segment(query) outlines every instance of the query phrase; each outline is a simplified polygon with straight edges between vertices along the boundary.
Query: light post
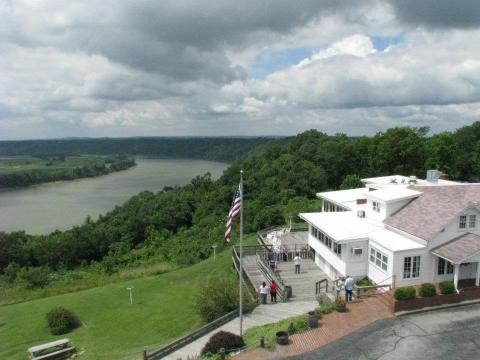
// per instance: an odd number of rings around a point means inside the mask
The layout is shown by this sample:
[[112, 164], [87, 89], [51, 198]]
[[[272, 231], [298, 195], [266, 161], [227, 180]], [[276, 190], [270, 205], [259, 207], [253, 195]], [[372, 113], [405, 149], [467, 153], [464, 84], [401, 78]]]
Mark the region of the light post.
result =
[[133, 287], [128, 287], [127, 290], [129, 291], [130, 299], [130, 303], [132, 306], [133, 302], [133, 292], [132, 294]]
[[217, 245], [215, 243], [214, 245], [212, 245], [213, 251], [214, 253], [214, 257], [213, 255], [214, 258], [214, 262], [216, 259], [216, 249]]

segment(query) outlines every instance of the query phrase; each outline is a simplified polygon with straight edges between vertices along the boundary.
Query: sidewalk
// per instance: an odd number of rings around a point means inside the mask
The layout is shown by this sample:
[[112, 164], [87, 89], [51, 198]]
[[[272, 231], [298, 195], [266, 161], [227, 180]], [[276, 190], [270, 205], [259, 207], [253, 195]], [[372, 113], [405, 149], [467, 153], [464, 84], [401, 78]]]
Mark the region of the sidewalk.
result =
[[290, 345], [286, 346], [277, 345], [275, 349], [271, 350], [258, 348], [242, 353], [231, 359], [240, 360], [254, 359], [256, 360], [285, 358], [309, 352], [347, 335], [352, 332], [381, 319], [392, 317], [393, 315], [384, 303], [375, 297], [371, 297], [353, 302], [348, 304], [348, 311], [345, 313], [334, 312], [323, 317], [320, 321], [320, 327], [300, 334], [296, 334], [290, 337]]
[[[243, 327], [243, 331], [255, 326], [263, 325], [269, 323], [276, 322], [289, 317], [304, 314], [314, 309], [318, 306], [318, 302], [316, 301], [295, 301], [283, 303], [260, 305], [255, 308], [253, 312], [244, 316]], [[213, 334], [221, 330], [232, 332], [238, 334], [239, 332], [239, 318], [237, 317], [226, 324], [165, 357], [164, 359], [173, 360], [193, 358], [200, 353], [206, 343]]]

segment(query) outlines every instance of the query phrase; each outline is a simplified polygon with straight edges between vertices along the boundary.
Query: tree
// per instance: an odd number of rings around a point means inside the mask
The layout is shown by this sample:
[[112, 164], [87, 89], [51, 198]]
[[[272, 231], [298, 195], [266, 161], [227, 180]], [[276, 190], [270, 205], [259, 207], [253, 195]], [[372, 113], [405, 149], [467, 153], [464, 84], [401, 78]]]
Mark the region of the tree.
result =
[[341, 191], [342, 190], [351, 189], [364, 187], [364, 185], [361, 179], [358, 175], [347, 175], [340, 186]]

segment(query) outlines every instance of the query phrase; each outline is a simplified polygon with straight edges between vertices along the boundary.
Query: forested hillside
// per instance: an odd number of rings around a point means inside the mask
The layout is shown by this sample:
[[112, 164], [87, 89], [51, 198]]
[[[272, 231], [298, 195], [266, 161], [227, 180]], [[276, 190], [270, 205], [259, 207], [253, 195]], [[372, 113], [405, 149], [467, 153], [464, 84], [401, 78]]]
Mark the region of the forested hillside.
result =
[[46, 236], [31, 236], [20, 232], [8, 234], [0, 233], [0, 271], [4, 273], [5, 282], [28, 281], [60, 268], [73, 268], [94, 263], [106, 272], [113, 272], [129, 263], [157, 255], [164, 261], [180, 264], [189, 264], [210, 256], [212, 243], [222, 243], [226, 216], [242, 169], [245, 175], [245, 232], [251, 232], [267, 226], [284, 223], [289, 215], [295, 216], [298, 212], [318, 210], [319, 205], [315, 198], [315, 192], [339, 188], [346, 175], [357, 175], [361, 177], [395, 174], [424, 176], [426, 169], [434, 168], [447, 172], [453, 179], [466, 181], [480, 177], [480, 121], [453, 132], [447, 132], [428, 137], [426, 128], [394, 128], [371, 137], [350, 138], [345, 135], [330, 136], [314, 130], [305, 132], [293, 138], [272, 140], [232, 164], [218, 181], [213, 181], [208, 174], [194, 179], [187, 186], [165, 189], [159, 193], [143, 192], [95, 221], [87, 220], [83, 225], [64, 232], [56, 232]]
[[0, 141], [0, 155], [68, 155], [89, 154], [112, 155], [112, 154], [154, 156], [168, 158], [185, 158], [224, 161], [228, 162], [241, 157], [258, 145], [269, 141], [269, 138], [248, 138], [220, 137], [216, 138], [210, 137], [139, 137], [133, 138], [67, 139], [45, 140], [5, 141]]

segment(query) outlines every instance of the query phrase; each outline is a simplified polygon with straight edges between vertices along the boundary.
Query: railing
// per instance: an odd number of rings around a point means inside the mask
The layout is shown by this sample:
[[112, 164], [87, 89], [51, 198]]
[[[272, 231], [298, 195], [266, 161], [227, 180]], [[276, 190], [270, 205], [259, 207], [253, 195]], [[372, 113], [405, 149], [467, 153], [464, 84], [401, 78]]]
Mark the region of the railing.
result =
[[[384, 291], [389, 291], [393, 289], [395, 285], [395, 275], [393, 275], [388, 277], [379, 283], [374, 285], [364, 286], [356, 286], [356, 296], [360, 298], [360, 297], [369, 296], [373, 293], [374, 293], [381, 289]], [[392, 282], [386, 284], [390, 279], [391, 281]]]
[[219, 318], [188, 334], [181, 338], [176, 340], [149, 354], [145, 349], [143, 352], [143, 360], [155, 360], [160, 359], [199, 338], [205, 335], [238, 316], [238, 310], [235, 310]]
[[265, 246], [269, 246], [269, 244], [266, 244], [265, 241], [267, 234], [274, 231], [287, 230], [289, 230], [284, 233], [291, 232], [308, 231], [308, 224], [306, 223], [296, 223], [289, 226], [287, 227], [286, 225], [282, 226], [272, 226], [261, 230], [257, 232], [257, 241], [260, 245]]
[[[258, 299], [257, 295], [256, 286], [256, 285], [245, 270], [243, 267], [243, 275], [244, 283], [245, 283], [248, 290], [248, 293], [252, 301], [253, 300], [256, 304]], [[240, 262], [239, 253], [237, 253], [237, 251], [236, 247], [232, 247], [232, 259], [234, 267], [238, 275], [239, 273], [240, 275]], [[244, 248], [242, 253], [244, 253], [241, 255], [245, 255], [245, 248]]]
[[327, 279], [323, 279], [317, 282], [316, 281], [315, 288], [315, 292], [316, 296], [320, 295], [322, 291], [322, 289], [325, 289], [325, 293], [328, 292], [328, 281]]
[[275, 281], [279, 288], [277, 292], [279, 297], [281, 301], [286, 302], [287, 300], [287, 295], [284, 283], [279, 274], [274, 272], [266, 261], [264, 257], [257, 253], [257, 263], [261, 272], [262, 272], [268, 282]]

